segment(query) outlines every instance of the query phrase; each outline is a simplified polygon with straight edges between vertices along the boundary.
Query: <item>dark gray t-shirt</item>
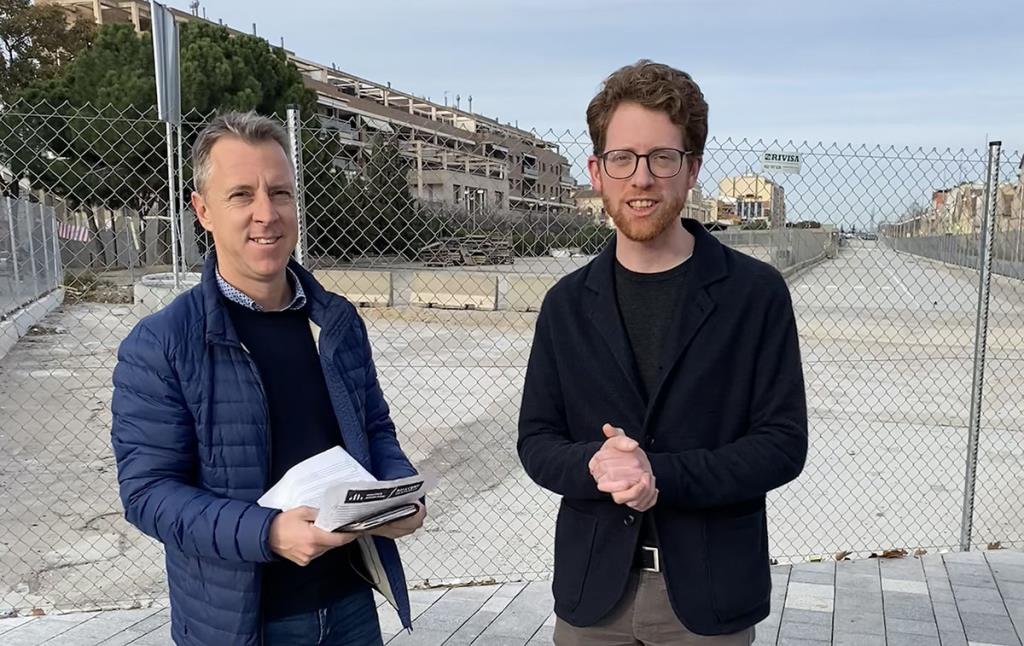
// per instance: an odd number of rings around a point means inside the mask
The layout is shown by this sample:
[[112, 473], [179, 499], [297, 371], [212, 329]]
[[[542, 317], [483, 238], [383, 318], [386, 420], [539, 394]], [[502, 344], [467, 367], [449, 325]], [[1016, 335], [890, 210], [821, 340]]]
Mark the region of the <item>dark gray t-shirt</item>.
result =
[[684, 262], [666, 271], [654, 273], [639, 273], [631, 271], [616, 262], [615, 269], [615, 281], [618, 306], [633, 352], [645, 400], [649, 399], [660, 381], [667, 359], [664, 355], [665, 341], [679, 311], [683, 299], [689, 272], [689, 262]]
[[[667, 337], [671, 328], [675, 322], [685, 299], [690, 263], [686, 261], [666, 271], [654, 273], [636, 273], [615, 262], [615, 284], [619, 311], [632, 348], [645, 402], [649, 401], [668, 366], [665, 351]], [[651, 513], [644, 513], [642, 523], [640, 541], [646, 545], [657, 545], [658, 541]]]

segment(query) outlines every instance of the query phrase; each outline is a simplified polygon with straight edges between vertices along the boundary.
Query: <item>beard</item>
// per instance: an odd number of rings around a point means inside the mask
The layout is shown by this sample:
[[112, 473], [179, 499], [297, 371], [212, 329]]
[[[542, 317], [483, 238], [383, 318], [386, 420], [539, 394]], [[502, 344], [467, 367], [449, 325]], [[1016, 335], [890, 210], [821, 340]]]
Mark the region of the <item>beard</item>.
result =
[[674, 196], [667, 196], [659, 203], [652, 214], [643, 218], [632, 218], [624, 212], [628, 209], [625, 198], [614, 204], [607, 198], [603, 198], [604, 207], [618, 230], [628, 239], [635, 242], [647, 242], [658, 237], [674, 224], [679, 224], [682, 210], [685, 205], [685, 198]]

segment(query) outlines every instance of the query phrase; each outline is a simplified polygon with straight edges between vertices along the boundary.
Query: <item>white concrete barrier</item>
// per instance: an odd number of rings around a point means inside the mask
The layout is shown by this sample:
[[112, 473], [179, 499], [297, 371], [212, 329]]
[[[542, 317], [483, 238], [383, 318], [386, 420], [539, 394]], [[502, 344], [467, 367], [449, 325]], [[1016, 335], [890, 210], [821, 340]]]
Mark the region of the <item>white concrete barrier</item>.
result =
[[22, 337], [28, 333], [29, 329], [62, 304], [64, 297], [64, 289], [56, 289], [40, 297], [31, 303], [14, 311], [5, 319], [0, 322], [0, 360], [4, 357], [17, 342]]
[[553, 275], [523, 275], [509, 274], [502, 277], [503, 288], [501, 303], [502, 309], [525, 312], [539, 311], [545, 295], [558, 281], [562, 277]]
[[357, 306], [368, 307], [388, 307], [393, 304], [392, 275], [390, 271], [356, 270], [318, 270], [314, 272], [316, 279], [328, 290], [340, 294]]
[[491, 310], [497, 309], [497, 277], [473, 272], [444, 272], [415, 271], [411, 279], [409, 304], [437, 308]]

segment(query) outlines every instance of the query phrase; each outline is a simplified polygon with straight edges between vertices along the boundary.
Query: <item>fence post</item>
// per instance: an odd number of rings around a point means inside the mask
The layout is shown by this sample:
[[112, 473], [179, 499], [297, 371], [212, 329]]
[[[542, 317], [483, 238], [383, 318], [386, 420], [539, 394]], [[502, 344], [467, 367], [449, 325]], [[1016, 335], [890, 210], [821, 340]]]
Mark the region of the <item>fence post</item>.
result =
[[[176, 129], [177, 139], [177, 193], [176, 198], [178, 206], [178, 213], [177, 222], [179, 229], [179, 258], [183, 272], [188, 268], [188, 259], [186, 251], [188, 247], [185, 237], [185, 231], [184, 216], [188, 202], [185, 194], [183, 174], [183, 130], [182, 123], [179, 119]], [[194, 226], [188, 228], [194, 231]], [[124, 214], [124, 209], [122, 209], [122, 217]], [[132, 227], [128, 226], [129, 232]]]
[[7, 209], [8, 225], [10, 233], [11, 245], [11, 256], [15, 288], [20, 291], [21, 287], [20, 271], [18, 253], [18, 238], [14, 220], [14, 207], [11, 199], [8, 195], [5, 199]]
[[50, 275], [51, 271], [50, 253], [52, 249], [52, 242], [48, 239], [45, 212], [46, 207], [39, 202], [38, 207], [39, 222], [42, 236], [42, 248], [44, 260], [43, 270], [44, 288], [47, 292], [51, 287]]
[[980, 233], [980, 263], [972, 393], [966, 465], [962, 524], [960, 545], [961, 551], [969, 551], [972, 538], [974, 502], [983, 390], [983, 384], [989, 310], [993, 239], [999, 180], [1001, 142], [995, 141], [989, 144], [988, 167], [986, 177], [983, 221]]
[[32, 297], [33, 299], [39, 294], [38, 275], [35, 257], [34, 228], [32, 218], [32, 203], [26, 201], [24, 210], [27, 222], [27, 230], [29, 246], [29, 265], [32, 277]]
[[50, 217], [52, 233], [52, 239], [54, 255], [54, 286], [55, 289], [60, 286], [63, 281], [62, 262], [55, 210]]
[[298, 229], [296, 246], [294, 252], [295, 259], [301, 265], [305, 265], [305, 259], [307, 246], [304, 198], [302, 142], [301, 137], [301, 117], [299, 107], [294, 105], [287, 108], [287, 127], [290, 144], [289, 152], [293, 165], [295, 176], [295, 184], [296, 192], [295, 197]]
[[178, 228], [179, 216], [177, 206], [177, 192], [175, 178], [173, 127], [168, 120], [165, 124], [165, 131], [167, 162], [168, 196], [168, 218], [170, 222], [170, 227], [172, 259], [172, 271], [175, 291], [180, 288]]

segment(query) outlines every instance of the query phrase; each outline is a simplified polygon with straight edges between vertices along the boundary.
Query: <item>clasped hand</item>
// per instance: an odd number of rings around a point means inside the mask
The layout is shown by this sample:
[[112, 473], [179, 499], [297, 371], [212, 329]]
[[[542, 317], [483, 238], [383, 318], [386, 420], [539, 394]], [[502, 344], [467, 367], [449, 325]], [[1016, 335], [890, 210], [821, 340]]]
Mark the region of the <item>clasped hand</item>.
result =
[[599, 451], [593, 456], [589, 463], [589, 469], [600, 491], [611, 494], [615, 503], [625, 505], [637, 511], [647, 511], [657, 503], [658, 491], [650, 463], [645, 452], [641, 449], [636, 441], [626, 436], [623, 429], [606, 424], [602, 428], [606, 440]]

